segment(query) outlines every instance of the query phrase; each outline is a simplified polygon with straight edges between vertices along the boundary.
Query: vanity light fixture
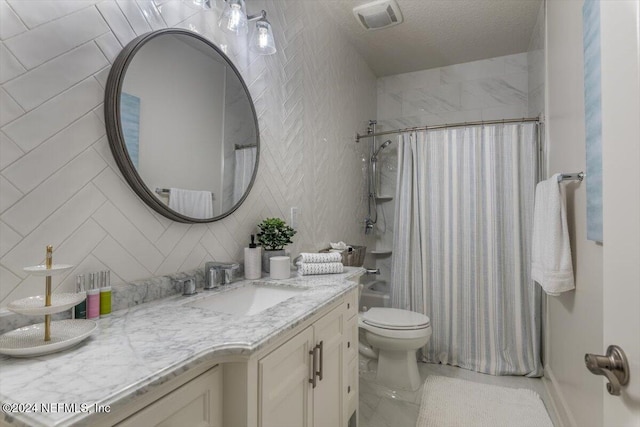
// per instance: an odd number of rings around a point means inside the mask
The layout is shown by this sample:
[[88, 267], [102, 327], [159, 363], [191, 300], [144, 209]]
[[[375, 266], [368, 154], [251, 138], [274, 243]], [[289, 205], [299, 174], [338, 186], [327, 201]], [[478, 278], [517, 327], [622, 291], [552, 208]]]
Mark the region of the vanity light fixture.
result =
[[225, 0], [225, 6], [218, 22], [219, 25], [224, 31], [238, 35], [246, 35], [248, 32], [248, 22], [256, 21], [256, 25], [250, 40], [250, 47], [252, 51], [262, 55], [270, 55], [276, 53], [276, 48], [271, 25], [266, 17], [268, 15], [264, 9], [259, 14], [247, 16], [246, 11], [245, 0]]
[[219, 19], [218, 24], [224, 31], [236, 34], [237, 35], [246, 35], [248, 31], [248, 18], [246, 12], [245, 0], [226, 0], [225, 3], [224, 9]]
[[[250, 41], [250, 47], [252, 51], [262, 55], [269, 55], [277, 53], [271, 25], [266, 18], [266, 13], [263, 9], [261, 13], [257, 18], [256, 25]], [[252, 17], [249, 18], [251, 21]]]

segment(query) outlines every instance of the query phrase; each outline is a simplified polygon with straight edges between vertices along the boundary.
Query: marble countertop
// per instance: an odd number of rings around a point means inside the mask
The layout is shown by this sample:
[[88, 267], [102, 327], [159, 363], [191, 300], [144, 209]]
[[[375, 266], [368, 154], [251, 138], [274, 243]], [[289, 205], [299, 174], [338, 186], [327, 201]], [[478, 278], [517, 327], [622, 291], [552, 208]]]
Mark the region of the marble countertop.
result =
[[[234, 316], [200, 308], [189, 307], [184, 304], [220, 291], [200, 292], [196, 297], [173, 296], [115, 312], [109, 317], [99, 320], [97, 330], [80, 345], [66, 351], [38, 357], [23, 359], [0, 356], [0, 400], [4, 403], [34, 404], [59, 403], [108, 405], [114, 408], [132, 398], [145, 393], [198, 365], [228, 355], [248, 356], [299, 324], [356, 286], [350, 279], [363, 273], [361, 268], [345, 267], [345, 273], [319, 276], [297, 276], [284, 280], [239, 281], [221, 290], [245, 286], [255, 282], [308, 289], [306, 291], [253, 316]], [[3, 413], [1, 419], [10, 425], [24, 426], [90, 425], [91, 413], [81, 412], [25, 413]]]

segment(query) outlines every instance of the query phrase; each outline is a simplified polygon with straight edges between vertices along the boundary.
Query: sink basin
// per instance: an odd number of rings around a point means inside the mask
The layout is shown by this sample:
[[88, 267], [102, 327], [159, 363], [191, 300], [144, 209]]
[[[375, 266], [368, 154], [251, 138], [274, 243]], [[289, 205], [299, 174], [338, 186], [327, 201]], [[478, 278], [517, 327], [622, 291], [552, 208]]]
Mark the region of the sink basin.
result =
[[186, 306], [207, 309], [218, 312], [235, 315], [244, 316], [249, 316], [257, 314], [307, 290], [295, 288], [263, 285], [252, 285], [238, 288], [217, 294], [185, 304]]

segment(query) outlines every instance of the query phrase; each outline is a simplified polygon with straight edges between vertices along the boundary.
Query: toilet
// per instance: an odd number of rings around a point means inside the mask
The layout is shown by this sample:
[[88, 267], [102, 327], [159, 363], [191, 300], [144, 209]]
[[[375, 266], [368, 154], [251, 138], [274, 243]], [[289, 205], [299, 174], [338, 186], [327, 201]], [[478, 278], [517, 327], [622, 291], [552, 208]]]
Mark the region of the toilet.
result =
[[[361, 343], [361, 352], [366, 356], [372, 357], [378, 356], [377, 382], [391, 388], [416, 391], [422, 383], [417, 366], [416, 351], [427, 343], [431, 336], [432, 330], [429, 317], [419, 313], [406, 310], [391, 308], [374, 307], [359, 314], [358, 322], [360, 330], [364, 332], [364, 337], [366, 341]], [[367, 348], [368, 343], [372, 348]]]

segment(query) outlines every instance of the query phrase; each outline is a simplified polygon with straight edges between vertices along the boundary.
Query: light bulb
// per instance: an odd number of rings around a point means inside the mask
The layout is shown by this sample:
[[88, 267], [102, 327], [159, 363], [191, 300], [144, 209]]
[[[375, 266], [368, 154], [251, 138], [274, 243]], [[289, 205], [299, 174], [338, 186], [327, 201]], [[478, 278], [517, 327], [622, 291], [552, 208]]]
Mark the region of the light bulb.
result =
[[219, 25], [223, 30], [240, 35], [247, 34], [248, 30], [247, 18], [244, 6], [244, 0], [228, 0], [224, 10], [219, 20]]
[[264, 18], [256, 21], [256, 27], [251, 42], [251, 50], [262, 55], [270, 55], [276, 53], [275, 43], [270, 23]]

